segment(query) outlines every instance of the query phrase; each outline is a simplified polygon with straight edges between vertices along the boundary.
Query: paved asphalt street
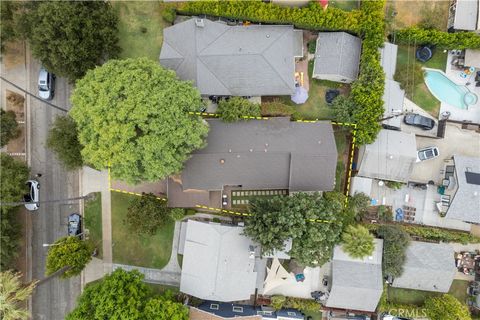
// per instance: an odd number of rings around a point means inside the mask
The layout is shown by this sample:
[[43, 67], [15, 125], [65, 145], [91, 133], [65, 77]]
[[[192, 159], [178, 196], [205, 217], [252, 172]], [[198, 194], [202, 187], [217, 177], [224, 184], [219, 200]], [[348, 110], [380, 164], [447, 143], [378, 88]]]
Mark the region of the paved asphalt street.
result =
[[[29, 120], [30, 133], [28, 137], [27, 146], [29, 154], [32, 176], [40, 172], [42, 176], [38, 179], [41, 185], [40, 192], [40, 200], [62, 199], [78, 196], [79, 190], [78, 172], [67, 172], [58, 161], [53, 153], [46, 146], [48, 131], [55, 117], [65, 113], [51, 107], [36, 99], [28, 97], [29, 109]], [[71, 203], [49, 203], [41, 204], [39, 210], [32, 213], [31, 248], [32, 279], [41, 279], [45, 277], [45, 265], [48, 248], [41, 246], [45, 243], [51, 243], [60, 237], [67, 236], [67, 218], [70, 213], [79, 211], [79, 202], [75, 201]], [[69, 279], [53, 278], [37, 287], [32, 298], [32, 315], [34, 320], [63, 320], [66, 314], [74, 308], [76, 299], [80, 293], [80, 276]], [[65, 79], [56, 77], [55, 96], [52, 103], [61, 107], [69, 107], [69, 95], [71, 87]], [[28, 91], [37, 94], [37, 83], [40, 66], [39, 62], [30, 57], [27, 74], [29, 78]]]

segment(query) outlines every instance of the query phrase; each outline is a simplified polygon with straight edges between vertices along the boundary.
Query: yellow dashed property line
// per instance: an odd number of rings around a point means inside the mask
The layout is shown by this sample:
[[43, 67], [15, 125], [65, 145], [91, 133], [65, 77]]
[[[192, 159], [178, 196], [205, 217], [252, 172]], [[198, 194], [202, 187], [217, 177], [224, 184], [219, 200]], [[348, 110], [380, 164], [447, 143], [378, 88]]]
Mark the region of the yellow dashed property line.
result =
[[[198, 112], [187, 112], [191, 115], [196, 115], [214, 117], [219, 117], [220, 115], [216, 113]], [[241, 116], [241, 118], [248, 119], [264, 120], [268, 120], [269, 118], [270, 117], [252, 116]]]
[[[118, 189], [110, 188], [110, 191], [121, 193], [132, 195], [139, 196], [143, 196], [143, 194], [139, 193], [132, 192], [124, 190]], [[168, 199], [160, 197], [156, 197], [156, 199], [164, 201], [168, 201], [166, 200]]]

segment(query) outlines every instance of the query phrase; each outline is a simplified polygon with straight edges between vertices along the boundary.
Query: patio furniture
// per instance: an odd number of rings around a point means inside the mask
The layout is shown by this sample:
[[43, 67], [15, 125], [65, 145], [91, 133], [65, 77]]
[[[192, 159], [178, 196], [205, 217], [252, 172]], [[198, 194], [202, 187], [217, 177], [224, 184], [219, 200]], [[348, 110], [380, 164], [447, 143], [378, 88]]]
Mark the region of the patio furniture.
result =
[[398, 221], [403, 221], [404, 219], [404, 213], [402, 209], [401, 208], [397, 208], [395, 211], [396, 213], [395, 220]]

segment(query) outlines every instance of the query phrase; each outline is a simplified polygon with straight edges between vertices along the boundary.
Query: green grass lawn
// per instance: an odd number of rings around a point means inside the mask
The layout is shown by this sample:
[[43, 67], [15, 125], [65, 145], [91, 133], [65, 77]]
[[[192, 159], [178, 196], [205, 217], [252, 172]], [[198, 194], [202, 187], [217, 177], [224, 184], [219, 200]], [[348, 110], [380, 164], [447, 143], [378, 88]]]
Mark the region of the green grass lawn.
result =
[[98, 249], [98, 258], [102, 259], [102, 215], [101, 198], [101, 194], [97, 191], [92, 199], [87, 200], [84, 205], [84, 224], [85, 224], [84, 228], [88, 230], [89, 234], [89, 238], [92, 242]]
[[346, 132], [342, 131], [337, 131], [334, 135], [336, 143], [338, 156], [337, 160], [336, 177], [335, 191], [343, 192], [343, 189], [345, 181], [345, 177], [347, 162], [345, 159], [345, 153], [348, 152], [347, 147], [348, 149], [347, 141]]
[[312, 317], [312, 320], [322, 320], [322, 312], [320, 311], [316, 312], [304, 312], [304, 313], [307, 319], [308, 316]]
[[[447, 53], [444, 53], [443, 50], [435, 49], [432, 59], [423, 64], [415, 59], [415, 46], [408, 46], [402, 45], [398, 47], [397, 64], [397, 69], [402, 69], [403, 66], [411, 66], [414, 64], [429, 68], [439, 69], [445, 71], [447, 58]], [[409, 99], [434, 116], [437, 116], [440, 108], [440, 102], [432, 95], [422, 79], [416, 82], [415, 84], [413, 92], [407, 90], [406, 94]]]
[[[437, 296], [441, 295], [441, 293], [432, 292], [416, 290], [404, 289], [388, 287], [388, 297], [389, 301], [394, 303], [401, 304], [410, 304], [418, 306], [422, 306], [424, 302], [428, 297]], [[467, 296], [466, 292], [468, 285], [468, 281], [460, 280], [454, 280], [451, 286], [449, 293], [450, 294], [457, 298], [460, 302], [465, 303]]]
[[161, 16], [163, 5], [160, 1], [114, 1], [112, 4], [119, 17], [119, 44], [122, 49], [119, 57], [124, 58], [147, 57], [153, 60], [158, 61], [163, 38], [163, 29], [168, 25]]
[[350, 11], [354, 9], [358, 9], [359, 7], [360, 1], [356, 0], [333, 0], [329, 1], [329, 6], [335, 7], [339, 8], [343, 10]]
[[170, 221], [164, 226], [153, 236], [147, 235], [140, 235], [132, 233], [124, 223], [130, 201], [136, 196], [116, 192], [112, 192], [111, 196], [112, 210], [112, 229], [113, 251], [113, 262], [124, 264], [161, 269], [167, 264], [171, 254], [174, 228], [174, 222]]

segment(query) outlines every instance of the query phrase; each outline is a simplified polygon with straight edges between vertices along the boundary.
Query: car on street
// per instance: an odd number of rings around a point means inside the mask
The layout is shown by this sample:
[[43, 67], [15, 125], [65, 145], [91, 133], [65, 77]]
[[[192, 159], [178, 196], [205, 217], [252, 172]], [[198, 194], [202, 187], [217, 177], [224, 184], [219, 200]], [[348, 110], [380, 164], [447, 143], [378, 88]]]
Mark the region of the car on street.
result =
[[39, 74], [38, 83], [38, 93], [39, 97], [45, 100], [52, 100], [54, 96], [55, 80], [55, 76], [54, 74], [49, 72], [45, 69], [42, 67], [40, 70]]
[[82, 225], [81, 220], [81, 216], [77, 213], [73, 213], [69, 215], [68, 220], [68, 236], [77, 236], [81, 234], [82, 233], [81, 229]]
[[433, 159], [439, 156], [439, 150], [437, 147], [433, 146], [431, 147], [429, 147], [421, 149], [417, 151], [417, 162]]
[[26, 203], [25, 206], [27, 210], [32, 211], [38, 210], [40, 204], [35, 202], [39, 201], [39, 194], [40, 184], [38, 181], [34, 180], [27, 180], [26, 184], [28, 188], [28, 193], [24, 195], [24, 201], [30, 203]]
[[413, 113], [409, 113], [404, 116], [404, 123], [408, 125], [410, 125], [418, 127], [424, 130], [429, 130], [433, 129], [435, 125], [435, 121], [434, 120], [424, 116], [417, 114]]

